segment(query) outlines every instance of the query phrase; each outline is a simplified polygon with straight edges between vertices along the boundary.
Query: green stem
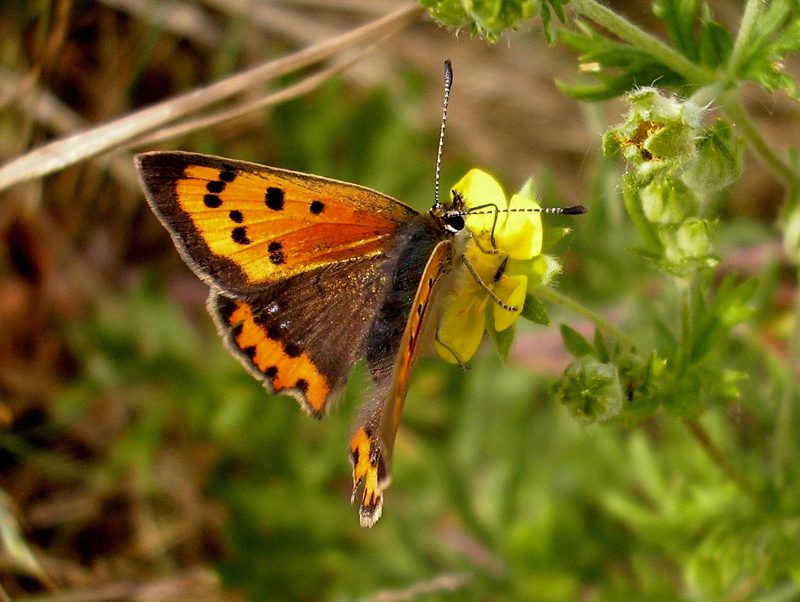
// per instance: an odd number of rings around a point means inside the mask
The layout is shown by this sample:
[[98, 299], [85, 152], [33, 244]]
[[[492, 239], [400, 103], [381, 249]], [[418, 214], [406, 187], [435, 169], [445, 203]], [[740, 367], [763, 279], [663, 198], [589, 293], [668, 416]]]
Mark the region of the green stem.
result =
[[747, 143], [756, 156], [774, 175], [780, 179], [787, 188], [800, 188], [800, 177], [789, 164], [784, 161], [763, 138], [753, 122], [751, 117], [742, 102], [738, 92], [732, 90], [721, 97], [721, 103], [728, 116], [735, 125], [738, 132]]
[[736, 81], [738, 72], [741, 66], [753, 28], [756, 22], [756, 17], [762, 0], [747, 0], [740, 25], [726, 69], [727, 78], [731, 81]]
[[539, 299], [551, 302], [587, 319], [597, 326], [600, 330], [604, 331], [615, 338], [622, 344], [631, 348], [636, 347], [635, 341], [628, 335], [597, 313], [582, 305], [576, 301], [560, 293], [553, 288], [545, 286], [536, 289], [535, 294]]
[[757, 508], [763, 508], [762, 498], [758, 493], [728, 459], [726, 455], [718, 448], [702, 425], [695, 420], [684, 419], [683, 424], [687, 429], [714, 464], [752, 501]]
[[796, 375], [800, 365], [800, 295], [795, 295], [794, 325], [789, 342], [789, 354], [785, 366], [784, 390], [779, 403], [776, 424], [773, 452], [773, 478], [776, 487], [781, 488], [785, 483], [785, 467], [792, 420], [793, 402], [797, 393], [797, 383]]
[[572, 0], [571, 5], [576, 12], [608, 30], [624, 41], [645, 52], [683, 77], [687, 82], [697, 85], [703, 85], [712, 83], [717, 79], [713, 72], [694, 63], [661, 41], [594, 0]]
[[679, 311], [681, 327], [679, 353], [676, 364], [677, 373], [679, 377], [684, 374], [691, 362], [692, 349], [694, 344], [692, 301], [694, 286], [694, 281], [681, 278], [675, 278], [676, 287], [680, 295], [680, 311]]

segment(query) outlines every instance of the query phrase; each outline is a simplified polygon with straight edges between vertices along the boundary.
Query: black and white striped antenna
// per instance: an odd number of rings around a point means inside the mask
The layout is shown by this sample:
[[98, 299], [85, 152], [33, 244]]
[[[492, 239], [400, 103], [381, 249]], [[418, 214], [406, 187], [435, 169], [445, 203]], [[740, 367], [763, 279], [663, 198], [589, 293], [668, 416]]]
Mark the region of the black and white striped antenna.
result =
[[444, 62], [444, 89], [442, 115], [440, 129], [436, 160], [435, 173], [435, 205], [440, 206], [440, 199], [439, 195], [441, 168], [448, 106], [450, 93], [452, 87], [453, 77], [451, 61], [447, 58]]
[[[449, 99], [453, 81], [453, 73], [450, 59], [445, 59], [444, 64], [444, 88], [442, 114], [437, 152], [436, 158], [434, 187], [435, 201], [435, 207], [441, 207], [440, 198], [440, 182], [445, 132]], [[536, 212], [549, 214], [578, 215], [586, 213], [588, 209], [582, 205], [578, 205], [567, 207], [512, 208], [502, 209], [492, 205], [490, 210], [489, 205], [484, 205], [465, 210], [462, 215], [476, 215], [494, 213], [496, 217], [497, 213]]]

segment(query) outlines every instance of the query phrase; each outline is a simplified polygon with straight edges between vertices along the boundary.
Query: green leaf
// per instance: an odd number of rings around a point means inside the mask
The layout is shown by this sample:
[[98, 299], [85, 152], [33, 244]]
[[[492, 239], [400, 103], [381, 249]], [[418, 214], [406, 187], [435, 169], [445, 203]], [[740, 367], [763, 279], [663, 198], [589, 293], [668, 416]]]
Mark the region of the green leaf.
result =
[[526, 295], [526, 296], [524, 305], [520, 315], [524, 318], [534, 323], [546, 326], [550, 325], [551, 321], [548, 313], [545, 307], [539, 299], [531, 294]]
[[699, 62], [704, 65], [713, 68], [721, 66], [729, 59], [733, 46], [733, 42], [729, 33], [726, 29], [717, 23], [709, 19], [703, 23], [699, 36]]
[[692, 61], [713, 68], [722, 65], [729, 58], [733, 45], [730, 34], [720, 24], [713, 20], [710, 8], [705, 3], [701, 6], [696, 0], [658, 0], [653, 7], [653, 12], [664, 24], [675, 48]]
[[653, 58], [647, 53], [624, 42], [613, 40], [597, 32], [589, 25], [581, 21], [575, 21], [577, 30], [559, 30], [559, 40], [577, 52], [581, 63], [592, 67], [591, 73], [585, 76], [585, 82], [569, 84], [561, 81], [556, 81], [557, 87], [566, 95], [583, 100], [592, 101], [604, 100], [619, 96], [647, 82], [658, 81], [660, 86], [679, 86], [684, 82], [683, 78]]
[[566, 349], [576, 358], [587, 355], [594, 355], [595, 351], [587, 340], [579, 333], [568, 325], [562, 324], [560, 330]]
[[736, 136], [732, 128], [728, 123], [718, 119], [697, 141], [697, 157], [685, 170], [681, 175], [681, 179], [696, 193], [705, 195], [727, 187], [737, 180], [741, 175], [743, 163], [744, 141]]
[[594, 334], [594, 343], [596, 351], [597, 356], [601, 361], [606, 362], [610, 361], [610, 354], [606, 343], [601, 331], [596, 328]]
[[698, 0], [657, 0], [653, 5], [653, 12], [665, 25], [667, 32], [675, 47], [688, 58], [696, 63], [699, 55], [699, 50], [694, 37], [695, 22], [698, 9]]
[[736, 41], [744, 50], [738, 65], [737, 76], [742, 79], [748, 79], [771, 91], [783, 91], [794, 98], [798, 98], [798, 86], [796, 81], [784, 72], [784, 64], [785, 54], [800, 51], [800, 17], [796, 3], [789, 0], [775, 0], [761, 5], [760, 9], [754, 19], [754, 24], [747, 40], [742, 42]]
[[[517, 0], [512, 2], [504, 0], [474, 0], [468, 3], [452, 0], [420, 0], [421, 5], [426, 8], [434, 19], [452, 28], [469, 30], [471, 34], [480, 36], [490, 42], [494, 42], [506, 31], [520, 28], [542, 10], [548, 11], [552, 9], [563, 22], [563, 0]], [[548, 29], [552, 21], [548, 20]]]
[[570, 0], [542, 0], [540, 3], [540, 11], [544, 35], [547, 41], [551, 46], [556, 43], [557, 37], [552, 27], [552, 17], [551, 13], [555, 15], [562, 24], [567, 22], [563, 6]]

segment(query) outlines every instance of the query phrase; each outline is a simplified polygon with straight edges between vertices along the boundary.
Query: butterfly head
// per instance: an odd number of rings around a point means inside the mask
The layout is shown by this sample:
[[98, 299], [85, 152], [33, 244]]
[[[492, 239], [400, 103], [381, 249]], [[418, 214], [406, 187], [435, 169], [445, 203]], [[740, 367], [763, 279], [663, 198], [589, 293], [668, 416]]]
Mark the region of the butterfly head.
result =
[[453, 235], [457, 234], [465, 229], [466, 225], [465, 217], [468, 213], [463, 197], [458, 191], [454, 190], [452, 192], [453, 199], [451, 204], [444, 204], [437, 201], [430, 210], [429, 214], [443, 231]]

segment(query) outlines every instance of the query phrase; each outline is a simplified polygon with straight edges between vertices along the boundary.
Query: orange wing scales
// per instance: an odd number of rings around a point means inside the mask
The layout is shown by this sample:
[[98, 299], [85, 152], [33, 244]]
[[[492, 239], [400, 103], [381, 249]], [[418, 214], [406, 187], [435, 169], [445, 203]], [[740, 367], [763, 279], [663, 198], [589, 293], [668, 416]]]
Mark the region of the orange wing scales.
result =
[[292, 178], [279, 174], [241, 171], [234, 166], [227, 170], [216, 167], [189, 164], [185, 170], [185, 176], [176, 182], [176, 198], [182, 210], [189, 216], [198, 233], [212, 254], [233, 260], [240, 267], [249, 284], [274, 282], [327, 264], [380, 254], [386, 246], [386, 239], [396, 231], [398, 216], [386, 216], [375, 210], [381, 203], [373, 203], [372, 211], [367, 202], [341, 202], [336, 199], [368, 194], [374, 197], [377, 193], [325, 179], [324, 193], [314, 189], [320, 187], [316, 179], [310, 183], [302, 178]]
[[330, 389], [326, 378], [316, 367], [307, 352], [299, 352], [287, 347], [278, 340], [273, 340], [265, 330], [257, 322], [253, 315], [252, 308], [248, 303], [236, 300], [236, 308], [227, 319], [233, 334], [232, 340], [238, 349], [251, 360], [252, 364], [266, 380], [272, 391], [276, 393], [284, 391], [297, 397], [306, 412], [315, 416], [322, 415]]

